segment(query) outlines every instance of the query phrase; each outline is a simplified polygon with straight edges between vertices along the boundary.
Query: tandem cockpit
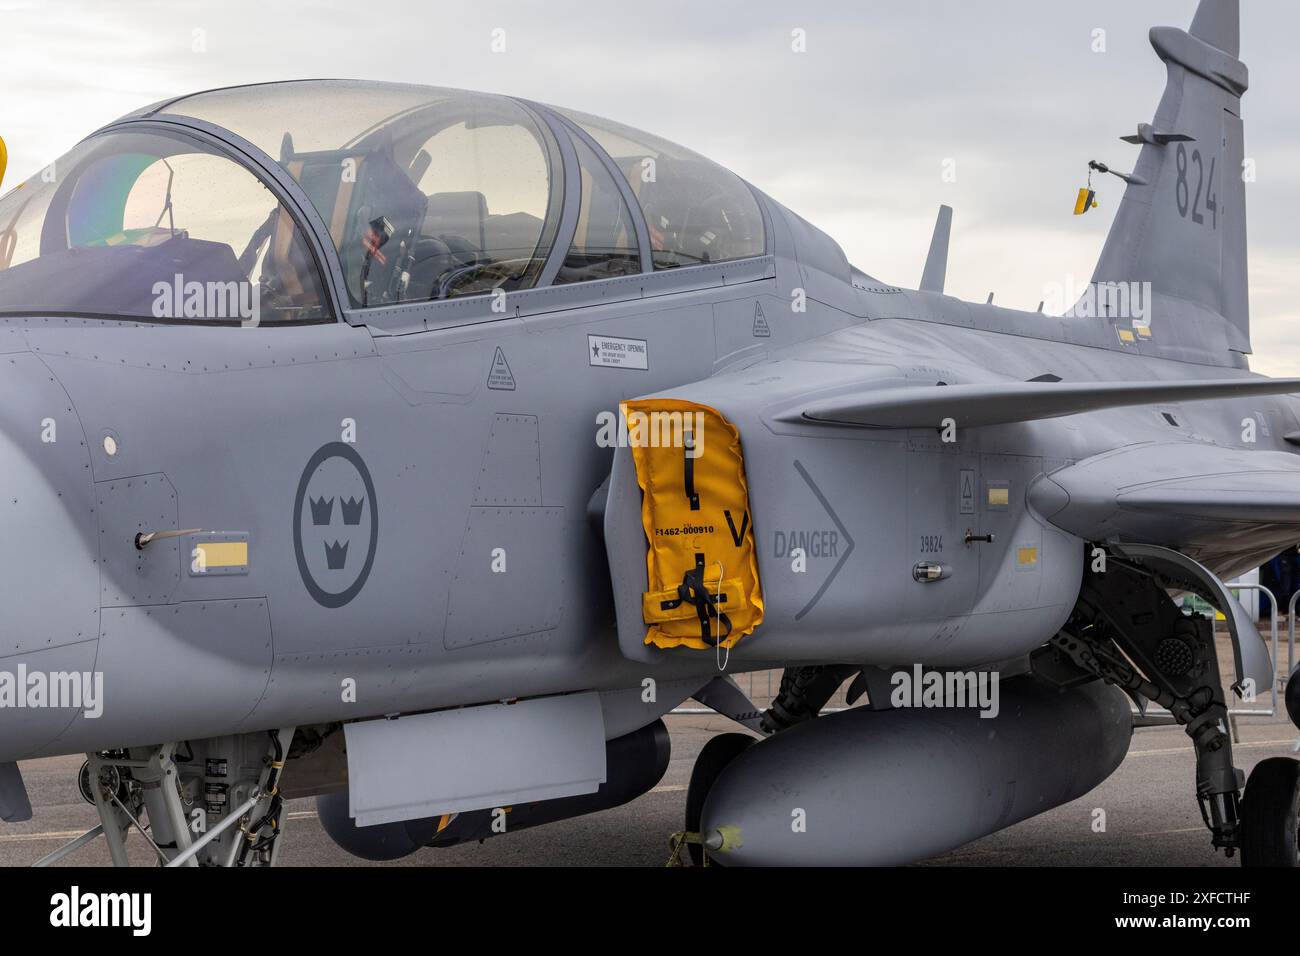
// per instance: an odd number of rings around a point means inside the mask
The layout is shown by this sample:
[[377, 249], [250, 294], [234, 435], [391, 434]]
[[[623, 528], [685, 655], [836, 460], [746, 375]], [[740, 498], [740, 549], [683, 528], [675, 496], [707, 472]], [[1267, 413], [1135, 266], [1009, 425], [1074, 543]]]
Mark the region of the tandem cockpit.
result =
[[414, 86], [347, 81], [302, 81], [214, 90], [159, 104], [111, 124], [0, 199], [0, 315], [257, 325], [336, 321], [342, 313], [597, 281], [765, 256], [768, 240], [758, 199], [738, 176], [689, 150], [597, 117], [500, 96]]

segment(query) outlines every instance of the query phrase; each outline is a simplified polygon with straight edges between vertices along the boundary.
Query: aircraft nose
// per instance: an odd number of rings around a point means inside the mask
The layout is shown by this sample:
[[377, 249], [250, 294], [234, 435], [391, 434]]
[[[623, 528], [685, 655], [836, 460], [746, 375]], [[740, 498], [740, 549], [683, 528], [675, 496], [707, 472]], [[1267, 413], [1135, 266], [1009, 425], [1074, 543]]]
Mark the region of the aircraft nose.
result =
[[0, 581], [5, 599], [0, 604], [0, 762], [26, 757], [52, 742], [84, 709], [87, 674], [92, 678], [99, 632], [99, 592], [93, 488], [89, 455], [79, 421], [60, 385], [34, 355], [20, 353], [0, 356], [0, 543]]

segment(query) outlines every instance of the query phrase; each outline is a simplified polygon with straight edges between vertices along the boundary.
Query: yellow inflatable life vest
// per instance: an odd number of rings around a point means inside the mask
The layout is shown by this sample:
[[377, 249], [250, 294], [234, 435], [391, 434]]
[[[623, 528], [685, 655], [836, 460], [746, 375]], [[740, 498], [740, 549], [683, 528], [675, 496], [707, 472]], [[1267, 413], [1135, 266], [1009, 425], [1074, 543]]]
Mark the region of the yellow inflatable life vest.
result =
[[643, 594], [643, 619], [648, 627], [645, 642], [664, 648], [683, 646], [695, 648], [731, 647], [762, 623], [764, 610], [739, 431], [714, 408], [684, 400], [658, 398], [624, 402], [621, 411], [642, 494], [642, 521], [647, 541], [648, 591]]

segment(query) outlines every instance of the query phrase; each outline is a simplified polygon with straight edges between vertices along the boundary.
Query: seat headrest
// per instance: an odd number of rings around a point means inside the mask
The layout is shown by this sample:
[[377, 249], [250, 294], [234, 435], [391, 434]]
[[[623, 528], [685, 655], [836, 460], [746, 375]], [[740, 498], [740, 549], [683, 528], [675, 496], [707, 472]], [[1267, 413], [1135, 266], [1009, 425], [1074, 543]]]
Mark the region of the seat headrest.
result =
[[484, 240], [484, 224], [488, 214], [486, 200], [483, 194], [477, 191], [438, 192], [428, 197], [422, 233], [426, 235], [457, 235], [477, 243], [481, 250]]

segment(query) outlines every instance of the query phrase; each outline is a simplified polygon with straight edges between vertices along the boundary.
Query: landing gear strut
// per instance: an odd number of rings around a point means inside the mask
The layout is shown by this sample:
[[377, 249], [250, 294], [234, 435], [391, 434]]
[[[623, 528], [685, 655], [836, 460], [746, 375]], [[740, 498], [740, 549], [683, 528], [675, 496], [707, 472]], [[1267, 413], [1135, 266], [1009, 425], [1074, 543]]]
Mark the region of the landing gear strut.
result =
[[283, 800], [278, 787], [295, 728], [276, 731], [89, 754], [79, 776], [81, 794], [98, 809], [101, 824], [36, 863], [49, 866], [103, 834], [114, 866], [128, 866], [127, 839], [132, 829], [145, 838], [161, 866], [270, 866], [276, 861], [282, 827]]
[[1111, 555], [1104, 572], [1087, 574], [1073, 615], [1050, 645], [1081, 669], [1122, 688], [1144, 713], [1149, 701], [1165, 707], [1191, 738], [1196, 754], [1196, 795], [1214, 846], [1230, 857], [1241, 848], [1243, 865], [1297, 865], [1297, 807], [1300, 803], [1300, 762], [1285, 757], [1262, 762], [1248, 781], [1234, 765], [1225, 698], [1215, 645], [1213, 620], [1184, 613], [1168, 594], [1169, 582], [1146, 566]]

